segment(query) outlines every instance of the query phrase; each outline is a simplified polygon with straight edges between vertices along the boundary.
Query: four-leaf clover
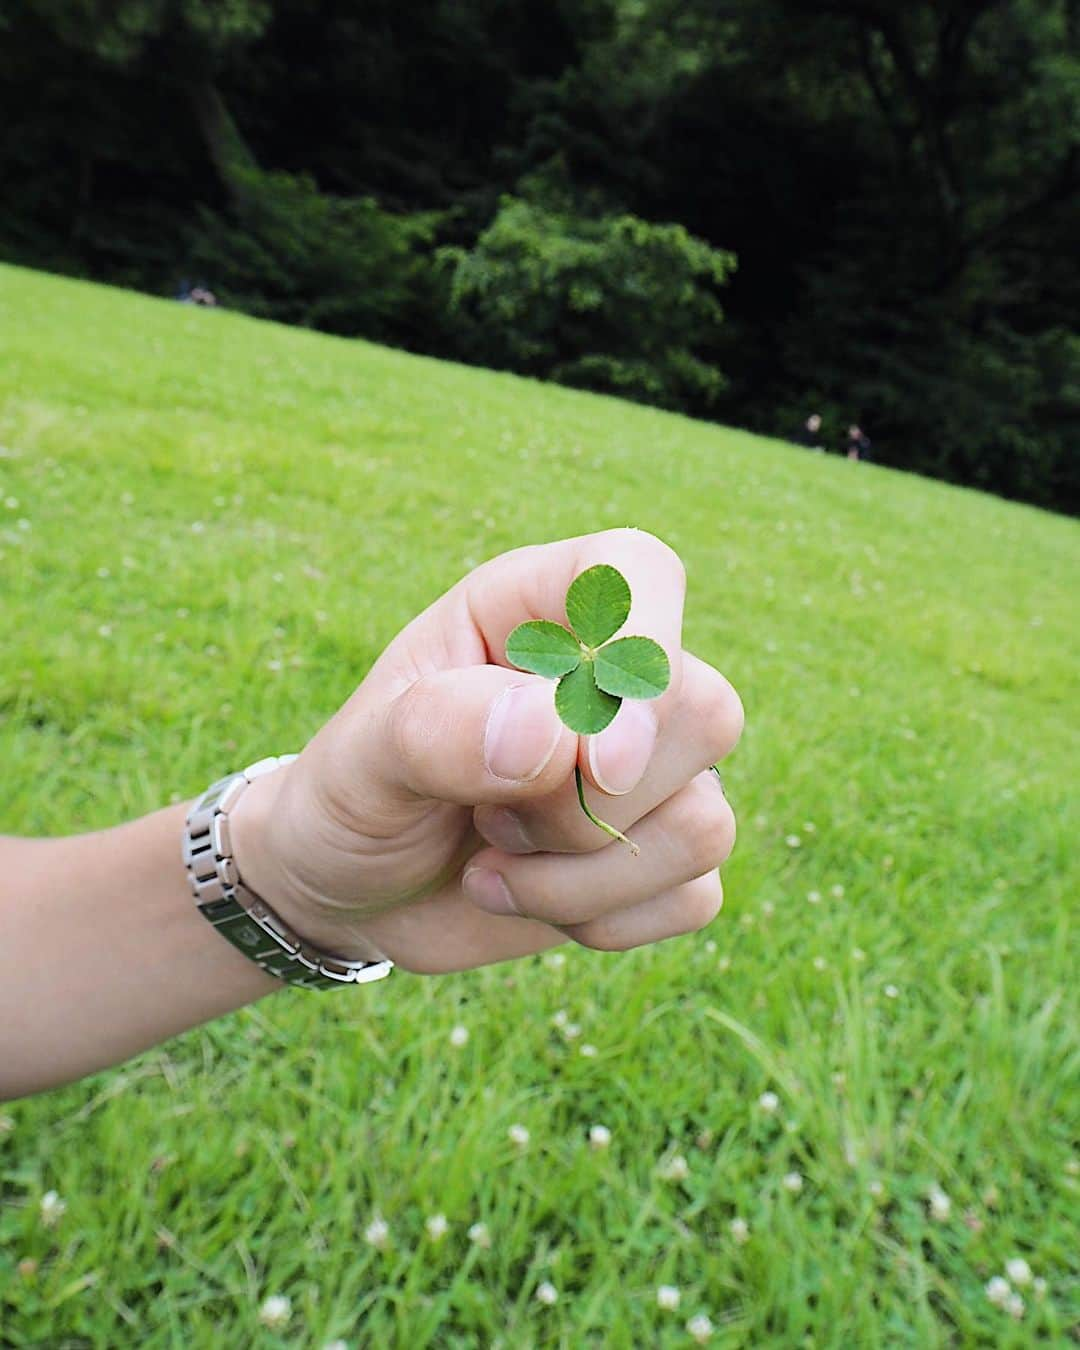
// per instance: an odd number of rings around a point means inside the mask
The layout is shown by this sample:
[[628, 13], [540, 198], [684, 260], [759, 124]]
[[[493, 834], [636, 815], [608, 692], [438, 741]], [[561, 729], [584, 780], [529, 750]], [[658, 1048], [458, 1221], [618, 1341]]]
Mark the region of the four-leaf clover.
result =
[[[632, 595], [626, 579], [613, 566], [602, 564], [591, 567], [574, 579], [567, 592], [565, 605], [569, 628], [548, 620], [527, 621], [513, 630], [506, 641], [506, 658], [516, 667], [558, 681], [554, 703], [563, 723], [579, 735], [596, 734], [613, 720], [624, 698], [651, 699], [662, 695], [670, 682], [670, 665], [664, 649], [649, 637], [629, 636], [612, 640], [629, 616]], [[579, 799], [588, 817], [612, 836], [630, 843], [620, 832], [594, 816], [585, 800], [580, 769], [576, 770]]]

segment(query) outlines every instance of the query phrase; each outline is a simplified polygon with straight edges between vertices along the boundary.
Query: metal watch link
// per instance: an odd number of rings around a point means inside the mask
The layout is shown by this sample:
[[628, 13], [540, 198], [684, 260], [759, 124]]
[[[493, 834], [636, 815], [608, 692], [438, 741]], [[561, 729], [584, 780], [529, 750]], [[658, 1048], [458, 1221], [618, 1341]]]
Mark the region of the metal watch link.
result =
[[211, 785], [194, 804], [187, 816], [183, 840], [183, 859], [198, 910], [226, 939], [268, 973], [289, 984], [307, 989], [326, 989], [381, 980], [394, 968], [390, 960], [349, 960], [323, 952], [296, 934], [269, 905], [244, 885], [233, 856], [229, 814], [251, 781], [297, 759], [295, 754], [264, 759]]

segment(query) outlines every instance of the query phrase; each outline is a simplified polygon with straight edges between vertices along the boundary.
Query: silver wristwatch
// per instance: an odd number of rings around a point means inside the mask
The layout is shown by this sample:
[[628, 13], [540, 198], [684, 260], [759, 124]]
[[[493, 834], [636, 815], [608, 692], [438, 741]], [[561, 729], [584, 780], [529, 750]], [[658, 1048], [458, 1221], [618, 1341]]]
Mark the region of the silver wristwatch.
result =
[[195, 803], [187, 816], [183, 842], [183, 858], [198, 910], [229, 941], [265, 971], [290, 984], [304, 988], [325, 989], [374, 981], [386, 977], [394, 966], [390, 960], [348, 960], [325, 953], [300, 937], [261, 899], [242, 883], [233, 854], [228, 814], [252, 780], [296, 759], [296, 754], [264, 759], [211, 785]]

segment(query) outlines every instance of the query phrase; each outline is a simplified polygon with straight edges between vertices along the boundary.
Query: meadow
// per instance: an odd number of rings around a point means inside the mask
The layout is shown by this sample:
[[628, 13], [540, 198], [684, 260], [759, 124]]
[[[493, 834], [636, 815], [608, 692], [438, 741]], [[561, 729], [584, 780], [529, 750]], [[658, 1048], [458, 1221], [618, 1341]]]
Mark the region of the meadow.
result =
[[[0, 266], [0, 832], [45, 834], [96, 828], [195, 794], [230, 767], [302, 746], [409, 618], [478, 561], [516, 546], [628, 523], [656, 532], [681, 551], [689, 573], [686, 645], [727, 673], [746, 703], [747, 729], [723, 776], [741, 823], [721, 916], [703, 933], [617, 956], [569, 948], [521, 963], [433, 980], [403, 975], [341, 997], [286, 992], [78, 1085], [0, 1107], [0, 1345], [25, 1347], [451, 1347], [1020, 1346], [1064, 1343], [1078, 1328], [1077, 976], [1078, 532], [1075, 522], [970, 492], [600, 397]], [[274, 1295], [291, 1301], [269, 1328], [259, 1312]]]

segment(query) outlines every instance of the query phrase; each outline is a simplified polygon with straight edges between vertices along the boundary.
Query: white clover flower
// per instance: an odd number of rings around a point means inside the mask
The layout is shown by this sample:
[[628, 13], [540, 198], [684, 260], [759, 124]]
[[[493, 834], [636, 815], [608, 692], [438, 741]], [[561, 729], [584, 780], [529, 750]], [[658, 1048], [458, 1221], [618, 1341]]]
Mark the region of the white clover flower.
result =
[[700, 1344], [706, 1343], [711, 1337], [714, 1329], [711, 1321], [706, 1314], [697, 1314], [686, 1323], [686, 1329], [693, 1340]]
[[775, 914], [775, 906], [771, 901], [765, 900], [761, 906], [761, 912], [763, 917], [770, 918]]
[[612, 1137], [610, 1129], [602, 1124], [597, 1124], [590, 1127], [588, 1137], [590, 1146], [595, 1150], [601, 1150], [609, 1147]]
[[985, 1284], [984, 1289], [986, 1297], [991, 1304], [998, 1307], [1004, 1307], [1006, 1301], [1012, 1292], [1008, 1281], [1000, 1276], [994, 1276]]
[[106, 638], [111, 637], [113, 630], [111, 624], [101, 624], [97, 629], [99, 636]]
[[817, 890], [812, 890], [807, 893], [806, 899], [809, 904], [816, 905], [821, 902], [821, 893]]
[[952, 1203], [950, 1197], [939, 1187], [934, 1185], [928, 1193], [928, 1199], [931, 1217], [940, 1222], [944, 1222], [948, 1220], [951, 1214]]
[[709, 954], [715, 954], [718, 949], [718, 944], [714, 939], [710, 939], [704, 943], [704, 950]]
[[784, 1175], [782, 1182], [783, 1187], [791, 1194], [797, 1194], [801, 1192], [803, 1188], [804, 1182], [802, 1175], [797, 1171], [793, 1171]]
[[840, 899], [844, 897], [845, 891], [845, 887], [841, 884], [834, 884], [830, 889], [830, 893], [833, 898]]
[[758, 1106], [761, 1111], [768, 1115], [774, 1115], [780, 1106], [780, 1100], [777, 1094], [771, 1091], [766, 1091], [761, 1094], [758, 1099]]
[[899, 991], [896, 985], [890, 983], [885, 986], [883, 991], [886, 997], [892, 999], [896, 999], [899, 995]]
[[884, 1193], [884, 1184], [878, 1179], [869, 1181], [868, 1188], [869, 1193], [873, 1198], [878, 1199], [882, 1197]]
[[1024, 1258], [1018, 1257], [1006, 1261], [1006, 1273], [1010, 1281], [1018, 1287], [1024, 1287], [1032, 1283], [1033, 1273], [1029, 1264]]
[[689, 1175], [689, 1166], [686, 1158], [680, 1154], [675, 1154], [661, 1167], [661, 1175], [663, 1179], [674, 1182], [686, 1180]]
[[740, 1217], [734, 1217], [729, 1224], [729, 1231], [734, 1241], [740, 1245], [747, 1243], [750, 1236], [750, 1228], [748, 1222], [744, 1219]]
[[565, 1009], [558, 1009], [552, 1016], [550, 1020], [553, 1027], [561, 1030], [569, 1023], [569, 1015]]
[[680, 1291], [676, 1286], [668, 1285], [662, 1285], [657, 1288], [656, 1298], [658, 1307], [666, 1311], [674, 1311], [678, 1309], [681, 1297]]
[[527, 1146], [530, 1140], [530, 1132], [524, 1125], [516, 1123], [510, 1126], [507, 1133], [509, 1140], [519, 1148], [523, 1148]]
[[800, 836], [796, 834], [790, 834], [785, 837], [785, 842], [788, 847], [792, 849], [798, 849], [801, 845], [802, 841]]
[[581, 1028], [579, 1024], [571, 1022], [567, 1022], [562, 1028], [562, 1033], [566, 1040], [571, 1040], [576, 1039], [581, 1033]]
[[596, 1046], [588, 1043], [581, 1045], [579, 1053], [584, 1057], [589, 1058], [597, 1057], [598, 1052]]
[[50, 1228], [56, 1226], [66, 1211], [67, 1206], [55, 1190], [50, 1190], [43, 1195], [40, 1202], [40, 1216], [43, 1226]]
[[448, 1222], [444, 1214], [437, 1213], [425, 1219], [425, 1228], [429, 1237], [433, 1241], [440, 1241], [446, 1234], [449, 1228]]
[[816, 971], [821, 972], [827, 969], [828, 962], [824, 956], [819, 955], [814, 957], [812, 964]]
[[560, 969], [565, 965], [566, 957], [564, 953], [556, 951], [548, 954], [544, 959], [545, 964], [550, 968], [555, 969]]
[[322, 1350], [349, 1350], [348, 1343], [342, 1339], [337, 1339], [326, 1344]]
[[803, 824], [803, 833], [812, 834], [816, 832], [816, 826], [814, 822], [810, 821], [805, 821]]
[[864, 950], [858, 947], [854, 947], [851, 953], [852, 959], [857, 962], [863, 962], [866, 958], [866, 954]]
[[1048, 1289], [1048, 1285], [1046, 1279], [1041, 1277], [1036, 1277], [1033, 1281], [1032, 1287], [1034, 1294], [1037, 1299], [1042, 1300], [1046, 1296]]
[[722, 973], [727, 972], [731, 967], [731, 958], [727, 955], [722, 955], [717, 962], [717, 970]]
[[544, 1281], [537, 1288], [535, 1292], [535, 1300], [546, 1306], [553, 1306], [558, 1300], [559, 1294], [554, 1285], [548, 1281]]
[[389, 1242], [390, 1232], [388, 1224], [381, 1216], [375, 1215], [365, 1228], [364, 1233], [365, 1240], [372, 1246], [380, 1250], [385, 1249]]
[[1012, 1317], [1017, 1320], [1023, 1319], [1026, 1307], [1024, 1300], [1020, 1294], [1012, 1291], [1007, 1298], [1003, 1306], [1006, 1312]]
[[469, 1039], [469, 1030], [463, 1025], [454, 1025], [450, 1033], [449, 1037], [450, 1045], [456, 1048], [460, 1048], [466, 1045]]
[[286, 1326], [292, 1315], [291, 1299], [283, 1295], [271, 1295], [264, 1300], [258, 1312], [258, 1319], [261, 1324], [271, 1330], [277, 1330]]
[[471, 1225], [467, 1231], [467, 1235], [470, 1242], [478, 1247], [485, 1248], [491, 1248], [491, 1238], [489, 1230], [486, 1224], [482, 1222], [478, 1222]]

